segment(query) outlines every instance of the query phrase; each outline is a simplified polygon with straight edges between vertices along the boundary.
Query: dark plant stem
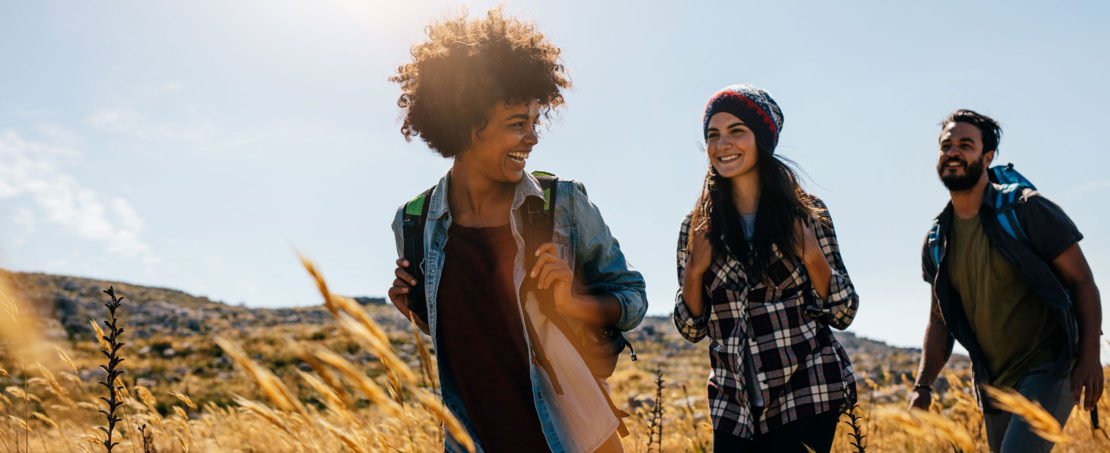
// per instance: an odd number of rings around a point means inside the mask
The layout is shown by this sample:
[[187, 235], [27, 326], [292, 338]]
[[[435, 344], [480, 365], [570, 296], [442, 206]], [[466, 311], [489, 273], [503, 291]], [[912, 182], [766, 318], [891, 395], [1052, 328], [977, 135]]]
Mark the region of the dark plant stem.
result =
[[151, 430], [147, 430], [147, 425], [143, 423], [138, 429], [140, 433], [142, 438], [143, 450], [144, 453], [154, 453], [155, 451], [153, 443], [153, 433]]
[[656, 444], [656, 452], [662, 452], [663, 419], [662, 418], [663, 406], [662, 395], [663, 381], [661, 368], [657, 368], [655, 381], [656, 389], [656, 395], [649, 422], [649, 435], [647, 449], [648, 453], [652, 452], [652, 443]]
[[866, 436], [861, 425], [861, 417], [855, 412], [859, 407], [858, 403], [853, 403], [845, 412], [848, 417], [848, 423], [851, 428], [851, 433], [850, 433], [852, 440], [850, 443], [855, 449], [856, 453], [864, 453], [865, 451], [864, 440]]
[[107, 409], [98, 411], [106, 416], [107, 426], [97, 428], [106, 433], [107, 438], [103, 443], [108, 453], [119, 443], [113, 441], [113, 435], [115, 426], [120, 420], [116, 413], [122, 402], [119, 398], [119, 389], [116, 385], [117, 378], [125, 372], [118, 365], [125, 360], [119, 355], [119, 350], [125, 345], [119, 340], [124, 330], [118, 326], [118, 320], [116, 316], [116, 310], [120, 307], [123, 297], [115, 297], [113, 286], [103, 292], [111, 298], [111, 302], [105, 304], [109, 312], [109, 318], [103, 322], [107, 332], [102, 338], [108, 345], [109, 349], [101, 347], [102, 352], [107, 359], [107, 364], [102, 364], [101, 368], [107, 372], [106, 378], [97, 382], [106, 388], [109, 396], [99, 398], [106, 403]]

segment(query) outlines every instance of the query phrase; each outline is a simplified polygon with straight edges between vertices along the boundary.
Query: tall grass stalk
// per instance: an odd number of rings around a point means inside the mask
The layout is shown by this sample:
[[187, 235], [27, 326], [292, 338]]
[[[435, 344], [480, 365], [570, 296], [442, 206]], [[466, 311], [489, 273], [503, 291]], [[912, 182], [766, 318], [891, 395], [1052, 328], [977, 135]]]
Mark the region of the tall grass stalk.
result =
[[107, 389], [108, 397], [100, 397], [107, 407], [99, 411], [106, 416], [106, 426], [98, 427], [106, 436], [103, 445], [108, 453], [119, 443], [112, 440], [116, 424], [121, 420], [116, 414], [122, 402], [119, 398], [119, 387], [117, 387], [117, 380], [125, 371], [118, 366], [125, 360], [120, 354], [120, 349], [126, 344], [120, 341], [124, 329], [118, 325], [117, 311], [124, 297], [117, 297], [114, 292], [114, 288], [110, 286], [105, 292], [112, 300], [104, 305], [108, 308], [109, 318], [103, 322], [107, 331], [107, 335], [102, 335], [102, 351], [108, 362], [99, 366], [108, 374], [104, 379], [97, 381]]

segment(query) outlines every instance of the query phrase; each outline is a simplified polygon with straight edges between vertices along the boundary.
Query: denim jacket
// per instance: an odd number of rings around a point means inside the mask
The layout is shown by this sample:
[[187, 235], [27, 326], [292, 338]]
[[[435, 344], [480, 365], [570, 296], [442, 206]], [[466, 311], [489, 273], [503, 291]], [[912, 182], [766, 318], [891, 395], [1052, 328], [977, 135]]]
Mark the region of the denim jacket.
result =
[[[584, 363], [564, 336], [544, 319], [529, 292], [521, 314], [522, 326], [526, 310], [531, 318], [560, 382], [577, 380], [581, 385], [562, 384], [563, 394], [557, 394], [552, 386], [549, 370], [539, 367], [534, 357], [529, 361], [533, 392], [532, 397], [547, 441], [553, 453], [587, 451], [597, 449], [616, 429], [617, 421], [600, 391]], [[560, 255], [574, 271], [575, 291], [593, 294], [612, 294], [620, 302], [621, 314], [617, 327], [625, 331], [636, 327], [646, 314], [647, 302], [643, 277], [629, 265], [595, 205], [590, 202], [582, 183], [561, 179], [557, 185], [553, 240]], [[444, 253], [452, 220], [447, 200], [450, 170], [440, 180], [431, 195], [424, 235], [425, 259], [420, 265], [424, 271], [429, 331], [437, 351], [437, 293], [445, 258]], [[524, 221], [522, 206], [527, 197], [544, 197], [539, 181], [526, 172], [515, 191], [510, 219], [511, 230], [517, 244], [513, 277], [517, 295], [527, 273], [523, 254], [524, 244], [520, 229]], [[475, 438], [478, 452], [482, 451], [447, 367], [439, 367], [439, 374], [444, 403]], [[401, 205], [392, 224], [399, 256], [403, 255], [402, 217], [405, 206]], [[448, 434], [445, 447], [449, 451], [463, 451]], [[530, 355], [534, 354], [532, 339], [525, 335]]]

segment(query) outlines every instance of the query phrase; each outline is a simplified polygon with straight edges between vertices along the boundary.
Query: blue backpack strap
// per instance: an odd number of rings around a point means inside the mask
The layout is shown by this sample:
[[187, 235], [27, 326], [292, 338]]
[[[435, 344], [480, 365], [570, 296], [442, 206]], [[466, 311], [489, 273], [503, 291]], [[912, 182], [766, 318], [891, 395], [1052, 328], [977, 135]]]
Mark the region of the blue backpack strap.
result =
[[994, 207], [998, 221], [1003, 230], [1011, 237], [1025, 244], [1029, 244], [1030, 240], [1017, 218], [1013, 207], [1015, 203], [1021, 195], [1026, 185], [1017, 182], [1003, 185], [997, 192]]
[[402, 227], [404, 251], [404, 257], [409, 263], [408, 272], [418, 283], [411, 288], [407, 298], [407, 308], [427, 326], [428, 320], [428, 315], [424, 282], [424, 274], [422, 264], [424, 257], [424, 232], [431, 195], [436, 186], [432, 186], [406, 204], [402, 218]]
[[1035, 185], [1028, 179], [1015, 169], [1013, 163], [1009, 163], [1002, 165], [993, 166], [989, 169], [988, 176], [991, 182], [1004, 185], [1016, 183], [1030, 188], [1036, 190]]
[[927, 242], [928, 255], [932, 260], [934, 269], [939, 269], [939, 265], [942, 257], [940, 243], [940, 221], [937, 217], [933, 222], [928, 234], [926, 244]]

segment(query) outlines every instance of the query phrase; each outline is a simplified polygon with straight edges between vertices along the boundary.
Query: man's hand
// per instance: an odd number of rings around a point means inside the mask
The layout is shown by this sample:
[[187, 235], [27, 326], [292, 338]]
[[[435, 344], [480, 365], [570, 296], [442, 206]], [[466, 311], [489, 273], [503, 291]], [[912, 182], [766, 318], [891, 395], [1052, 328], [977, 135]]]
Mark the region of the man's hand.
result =
[[930, 389], [921, 387], [918, 387], [911, 393], [909, 405], [909, 409], [916, 409], [928, 411], [930, 407], [932, 398], [932, 393]]
[[1071, 374], [1071, 389], [1075, 405], [1079, 406], [1088, 411], [1093, 410], [1103, 391], [1103, 371], [1099, 359], [1097, 351], [1091, 353], [1081, 353]]
[[400, 258], [396, 260], [395, 279], [387, 294], [390, 300], [395, 306], [401, 314], [408, 318], [410, 317], [410, 311], [407, 306], [408, 305], [407, 296], [411, 290], [411, 288], [417, 284], [416, 280], [405, 270], [410, 264], [405, 258]]

